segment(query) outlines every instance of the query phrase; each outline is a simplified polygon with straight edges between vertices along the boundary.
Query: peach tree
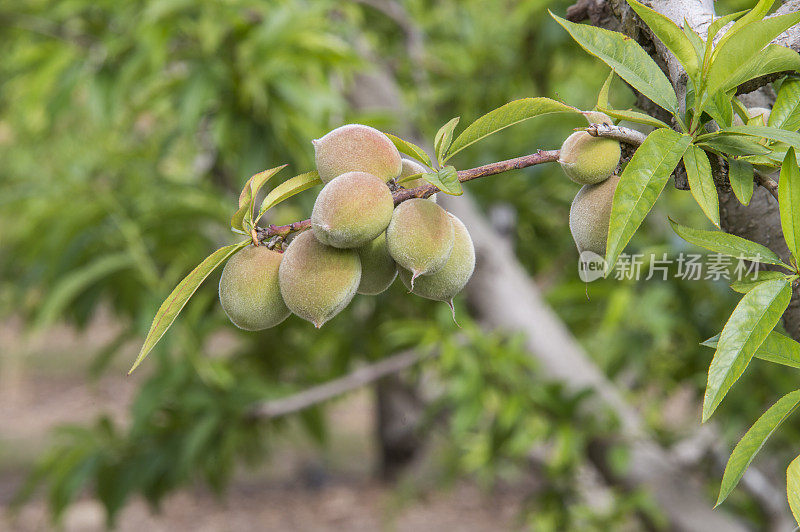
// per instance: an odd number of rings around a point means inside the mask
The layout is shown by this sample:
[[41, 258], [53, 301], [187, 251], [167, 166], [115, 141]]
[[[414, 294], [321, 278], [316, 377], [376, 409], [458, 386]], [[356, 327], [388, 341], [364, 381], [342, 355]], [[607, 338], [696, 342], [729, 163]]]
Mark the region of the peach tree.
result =
[[[607, 274], [655, 203], [673, 172], [684, 172], [696, 204], [715, 226], [721, 227], [717, 189], [730, 187], [742, 204], [749, 204], [755, 183], [767, 189], [779, 204], [781, 228], [792, 259], [788, 263], [766, 246], [729, 233], [692, 228], [671, 221], [674, 231], [688, 242], [712, 251], [774, 267], [756, 278], [731, 285], [744, 295], [718, 336], [704, 342], [715, 349], [708, 376], [701, 420], [708, 420], [754, 358], [800, 368], [800, 344], [776, 330], [800, 277], [800, 174], [796, 153], [800, 148], [800, 80], [790, 73], [800, 70], [798, 53], [770, 42], [800, 21], [800, 13], [766, 16], [773, 2], [761, 1], [754, 9], [715, 20], [701, 38], [686, 22], [682, 27], [645, 5], [629, 0], [630, 6], [675, 58], [687, 76], [686, 94], [678, 94], [657, 63], [634, 40], [614, 32], [553, 17], [587, 51], [612, 68], [593, 110], [585, 112], [544, 96], [515, 100], [481, 117], [457, 134], [458, 117], [443, 125], [433, 140], [433, 157], [409, 141], [359, 125], [342, 126], [315, 142], [317, 169], [279, 183], [257, 206], [258, 192], [282, 167], [261, 172], [246, 181], [230, 229], [248, 238], [215, 251], [180, 282], [158, 311], [132, 371], [160, 339], [202, 281], [227, 261], [220, 285], [220, 301], [233, 322], [242, 328], [259, 329], [281, 322], [292, 312], [320, 326], [348, 305], [355, 293], [379, 293], [393, 281], [398, 271], [411, 292], [450, 303], [470, 277], [475, 258], [467, 227], [427, 198], [437, 193], [460, 195], [462, 182], [512, 169], [559, 161], [568, 177], [584, 185], [574, 202], [569, 223], [579, 251], [595, 250], [604, 254]], [[549, 113], [583, 113], [591, 125], [569, 137], [560, 150], [536, 153], [459, 172], [450, 162], [455, 155], [479, 141], [519, 122]], [[799, 389], [778, 399], [750, 428], [733, 451], [723, 477], [718, 504], [726, 499], [766, 440], [800, 404]], [[310, 219], [279, 226], [258, 223], [272, 207], [305, 190], [325, 182]], [[670, 123], [639, 111], [610, 108], [608, 91], [615, 75], [668, 115]], [[738, 86], [772, 75], [779, 95], [772, 109], [747, 108], [736, 96]], [[800, 518], [800, 457], [787, 468], [789, 502], [796, 517]], [[647, 127], [647, 135], [612, 123], [624, 121]], [[618, 177], [614, 175], [621, 157], [620, 141], [629, 148]], [[777, 184], [769, 174], [780, 171]]]

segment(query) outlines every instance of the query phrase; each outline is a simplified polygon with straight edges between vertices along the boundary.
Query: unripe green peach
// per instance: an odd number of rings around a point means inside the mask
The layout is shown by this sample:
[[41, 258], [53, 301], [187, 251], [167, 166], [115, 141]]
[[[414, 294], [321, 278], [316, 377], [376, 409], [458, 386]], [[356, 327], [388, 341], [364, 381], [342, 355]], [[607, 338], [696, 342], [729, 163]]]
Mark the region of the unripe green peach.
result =
[[326, 183], [345, 172], [358, 171], [367, 172], [385, 181], [397, 177], [401, 169], [401, 160], [400, 153], [389, 138], [378, 130], [368, 126], [357, 124], [348, 124], [335, 129], [319, 139], [313, 141], [317, 170], [322, 181]]
[[[767, 108], [761, 107], [752, 107], [747, 109], [748, 116], [751, 120], [756, 118], [760, 116], [761, 118], [754, 121], [755, 125], [767, 125], [770, 116], [771, 110]], [[734, 113], [733, 121], [732, 122], [734, 126], [740, 126], [745, 125], [741, 118], [738, 114]], [[763, 119], [763, 124], [759, 122]]]
[[412, 281], [421, 275], [432, 274], [444, 267], [452, 251], [454, 240], [454, 230], [453, 225], [446, 211], [433, 202], [418, 198], [405, 201], [396, 207], [390, 223], [386, 231], [387, 244], [390, 254], [399, 266], [411, 271]]
[[334, 248], [319, 242], [311, 231], [306, 231], [297, 236], [289, 245], [280, 264], [279, 275], [280, 291], [288, 308], [297, 315], [311, 322], [318, 328], [337, 314], [349, 304], [355, 294], [360, 282], [361, 274], [361, 264], [356, 250]]
[[363, 172], [347, 172], [328, 182], [319, 194], [314, 205], [311, 217], [312, 229], [317, 239], [324, 244], [339, 248], [355, 248], [365, 245], [384, 232], [392, 217], [394, 206], [392, 194], [385, 182], [370, 174]]
[[400, 277], [405, 286], [415, 294], [429, 299], [446, 302], [452, 307], [452, 300], [464, 287], [472, 275], [475, 265], [475, 249], [468, 230], [458, 218], [448, 213], [454, 228], [454, 243], [452, 252], [444, 267], [438, 271], [434, 273], [417, 277], [413, 286], [411, 284], [412, 273], [404, 269], [400, 269]]
[[566, 175], [573, 181], [580, 184], [596, 184], [606, 179], [614, 173], [620, 160], [621, 152], [619, 141], [602, 137], [594, 137], [584, 131], [578, 131], [569, 136], [563, 144], [560, 151], [559, 162]]
[[358, 294], [377, 295], [386, 290], [393, 282], [397, 275], [396, 263], [389, 254], [387, 245], [385, 233], [381, 233], [375, 240], [357, 249], [361, 261], [362, 269], [361, 280], [358, 290]]
[[571, 206], [569, 221], [570, 230], [579, 252], [591, 251], [605, 257], [606, 246], [613, 198], [620, 177], [615, 175], [597, 185], [586, 185], [582, 187], [575, 197]]
[[[418, 162], [404, 158], [402, 160], [402, 169], [399, 178], [402, 179], [402, 178], [417, 174], [430, 172], [432, 171]], [[421, 177], [410, 181], [402, 183], [402, 186], [407, 189], [415, 188], [429, 183]], [[428, 199], [436, 203], [437, 199], [436, 194], [434, 194], [425, 199]]]
[[282, 261], [282, 253], [268, 249], [266, 246], [249, 246], [239, 251], [230, 258], [223, 269], [219, 285], [219, 297], [222, 308], [233, 323], [239, 328], [252, 331], [273, 327], [286, 319], [290, 313], [281, 296], [278, 278], [279, 266]]

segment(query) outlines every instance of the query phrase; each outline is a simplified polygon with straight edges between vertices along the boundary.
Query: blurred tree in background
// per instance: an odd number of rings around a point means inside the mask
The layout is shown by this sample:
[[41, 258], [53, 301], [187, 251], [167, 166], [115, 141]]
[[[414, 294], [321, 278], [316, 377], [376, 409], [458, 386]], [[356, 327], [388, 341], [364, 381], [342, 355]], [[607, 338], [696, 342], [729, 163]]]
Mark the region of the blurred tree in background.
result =
[[[440, 124], [457, 115], [467, 122], [517, 97], [547, 95], [588, 110], [608, 70], [579, 49], [546, 13], [564, 11], [570, 2], [463, 0], [347, 3], [322, 0], [158, 1], [30, 0], [0, 3], [0, 183], [0, 299], [4, 316], [21, 315], [31, 329], [43, 329], [60, 320], [82, 328], [100, 308], [108, 308], [124, 327], [96, 357], [95, 371], [104, 371], [124, 345], [141, 341], [159, 304], [179, 279], [213, 249], [230, 242], [228, 223], [239, 188], [255, 172], [288, 162], [294, 174], [313, 168], [312, 139], [345, 122], [363, 122], [395, 133], [412, 128], [429, 139]], [[352, 308], [318, 331], [296, 318], [261, 333], [234, 330], [217, 303], [214, 276], [203, 286], [137, 376], [140, 387], [126, 424], [104, 417], [91, 426], [64, 428], [35, 470], [26, 491], [43, 484], [56, 518], [86, 487], [102, 500], [111, 521], [132, 494], [142, 494], [155, 505], [167, 493], [198, 478], [221, 492], [240, 461], [265, 459], [274, 434], [286, 427], [285, 419], [255, 420], [249, 414], [255, 402], [289, 395], [406, 348], [439, 355], [423, 362], [419, 370], [435, 375], [441, 391], [430, 405], [426, 423], [445, 423], [445, 459], [454, 475], [470, 474], [489, 484], [536, 473], [546, 480], [521, 517], [539, 529], [606, 529], [640, 519], [662, 523], [645, 494], [612, 491], [612, 502], [602, 511], [588, 506], [578, 479], [593, 439], [614, 440], [614, 419], [588, 416], [581, 406], [588, 399], [542, 377], [515, 337], [483, 330], [462, 300], [457, 302], [463, 330], [453, 326], [446, 306], [405, 295], [401, 284], [377, 297], [357, 296]], [[567, 226], [569, 204], [577, 188], [554, 166], [540, 166], [477, 182], [467, 188], [485, 211], [513, 213], [510, 235], [519, 258], [557, 312], [607, 374], [624, 389], [666, 447], [689, 435], [697, 419], [671, 420], [664, 415], [664, 403], [686, 394], [699, 405], [711, 352], [696, 342], [713, 335], [735, 299], [722, 282], [599, 281], [586, 288], [575, 274], [576, 253]], [[542, 118], [491, 138], [455, 162], [460, 169], [558, 146], [579, 123], [578, 119]], [[758, 365], [739, 384], [745, 391], [726, 400], [724, 434], [731, 443], [774, 396], [758, 382], [789, 383], [792, 377], [777, 367]], [[405, 113], [354, 105], [367, 74], [389, 73]], [[662, 214], [655, 213], [631, 245], [638, 251], [662, 251], [679, 245]], [[296, 413], [311, 439], [324, 444], [327, 432], [323, 406]], [[303, 218], [310, 210], [310, 197], [301, 195], [275, 209], [271, 224]], [[746, 493], [736, 492], [730, 508], [756, 521], [763, 518]], [[671, 204], [703, 224], [690, 199], [672, 190]], [[711, 493], [718, 483], [717, 467], [706, 464], [698, 471]], [[769, 446], [784, 459], [789, 457], [788, 429]], [[612, 93], [622, 108], [634, 103], [621, 82]], [[222, 332], [236, 338], [223, 349], [212, 348], [209, 340]], [[541, 448], [547, 457], [532, 469], [529, 450]], [[618, 448], [616, 465], [625, 468], [624, 448]]]

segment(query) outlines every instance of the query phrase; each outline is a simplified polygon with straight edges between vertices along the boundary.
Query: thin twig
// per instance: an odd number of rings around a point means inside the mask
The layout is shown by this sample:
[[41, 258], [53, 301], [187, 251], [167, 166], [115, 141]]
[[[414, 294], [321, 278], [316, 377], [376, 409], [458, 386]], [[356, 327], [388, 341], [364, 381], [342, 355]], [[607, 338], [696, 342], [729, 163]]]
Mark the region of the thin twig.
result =
[[303, 410], [369, 384], [391, 374], [397, 373], [410, 367], [430, 355], [408, 350], [389, 357], [375, 363], [359, 368], [349, 374], [284, 398], [262, 402], [254, 406], [250, 412], [249, 417], [254, 420], [270, 419], [287, 415]]
[[[494, 175], [508, 171], [532, 166], [545, 163], [558, 161], [559, 150], [543, 151], [539, 149], [536, 153], [508, 160], [497, 162], [458, 172], [459, 182], [465, 182], [487, 176]], [[257, 228], [258, 237], [262, 241], [275, 236], [284, 236], [311, 228], [311, 221], [308, 219], [285, 225], [270, 225], [265, 228]], [[411, 198], [426, 198], [440, 191], [435, 185], [426, 184], [412, 189], [399, 189], [393, 193], [394, 203], [398, 204]]]
[[758, 171], [756, 171], [755, 174], [756, 178], [756, 182], [761, 186], [765, 188], [777, 201], [779, 201], [778, 184], [774, 180]]
[[637, 147], [641, 145], [646, 138], [645, 134], [639, 131], [625, 127], [606, 124], [591, 124], [586, 130], [591, 136], [611, 138]]

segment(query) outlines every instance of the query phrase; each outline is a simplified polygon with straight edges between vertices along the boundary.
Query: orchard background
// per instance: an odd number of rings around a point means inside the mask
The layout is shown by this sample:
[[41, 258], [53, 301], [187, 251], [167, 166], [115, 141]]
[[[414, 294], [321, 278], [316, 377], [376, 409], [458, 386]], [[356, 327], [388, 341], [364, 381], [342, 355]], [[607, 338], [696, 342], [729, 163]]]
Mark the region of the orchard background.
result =
[[[460, 329], [445, 304], [409, 296], [401, 282], [377, 297], [357, 296], [349, 308], [319, 330], [294, 316], [275, 328], [253, 333], [233, 328], [216, 301], [219, 271], [209, 277], [141, 367], [125, 378], [160, 304], [180, 279], [213, 250], [232, 242], [228, 223], [245, 180], [261, 170], [289, 164], [282, 179], [314, 168], [312, 140], [347, 122], [364, 123], [415, 142], [432, 153], [438, 127], [459, 115], [463, 126], [514, 99], [545, 96], [588, 111], [594, 107], [610, 68], [582, 50], [546, 10], [632, 34], [670, 75], [661, 46], [619, 2], [493, 1], [146, 1], [114, 2], [36, 0], [0, 4], [0, 177], [0, 305], [3, 315], [0, 344], [0, 529], [45, 530], [53, 519], [71, 529], [298, 529], [448, 528], [789, 530], [794, 526], [786, 499], [785, 468], [799, 452], [797, 423], [787, 422], [773, 435], [722, 507], [712, 510], [728, 455], [741, 436], [776, 399], [796, 388], [796, 370], [754, 361], [709, 422], [699, 424], [712, 350], [698, 343], [719, 333], [739, 297], [724, 280], [580, 280], [568, 220], [570, 202], [578, 189], [555, 164], [542, 164], [469, 182], [462, 197], [440, 197], [471, 231], [477, 251], [476, 274], [456, 302]], [[574, 129], [587, 127], [581, 115], [546, 115], [490, 136], [448, 162], [463, 170], [559, 146]], [[666, 215], [692, 227], [711, 228], [691, 194], [670, 183], [625, 250], [649, 257], [701, 252], [675, 235]], [[748, 212], [721, 186], [725, 229], [768, 238], [777, 203], [758, 186]], [[281, 225], [309, 217], [314, 194], [298, 194], [269, 211], [266, 222]], [[666, 119], [617, 77], [608, 91], [614, 109], [632, 108]], [[769, 86], [741, 100], [770, 107], [776, 92]], [[747, 2], [719, 1], [713, 7], [720, 16], [753, 6]]]

